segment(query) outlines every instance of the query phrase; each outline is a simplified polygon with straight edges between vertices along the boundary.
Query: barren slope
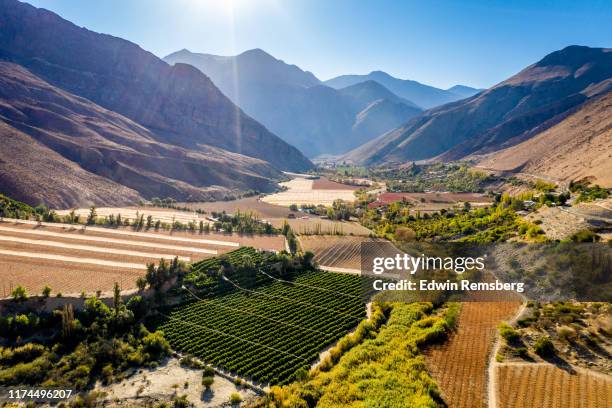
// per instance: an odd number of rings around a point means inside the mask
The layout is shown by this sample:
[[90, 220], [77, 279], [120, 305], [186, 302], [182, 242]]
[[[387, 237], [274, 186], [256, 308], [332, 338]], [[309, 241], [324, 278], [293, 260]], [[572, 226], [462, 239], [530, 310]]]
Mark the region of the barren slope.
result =
[[612, 91], [588, 103], [584, 107], [551, 128], [526, 141], [483, 158], [478, 164], [483, 167], [503, 171], [518, 170], [533, 174], [541, 174], [555, 179], [568, 180], [588, 179], [603, 186], [612, 187]]
[[54, 207], [86, 206], [94, 203], [98, 205], [121, 205], [145, 198], [174, 196], [178, 199], [206, 199], [233, 189], [244, 190], [255, 188], [265, 192], [273, 188], [272, 180], [281, 177], [280, 173], [266, 162], [216, 148], [203, 146], [197, 151], [159, 142], [149, 130], [118, 114], [53, 86], [17, 64], [0, 61], [0, 134], [4, 140], [0, 145], [0, 172], [3, 176], [0, 181], [0, 188], [17, 199], [34, 205], [44, 202]]

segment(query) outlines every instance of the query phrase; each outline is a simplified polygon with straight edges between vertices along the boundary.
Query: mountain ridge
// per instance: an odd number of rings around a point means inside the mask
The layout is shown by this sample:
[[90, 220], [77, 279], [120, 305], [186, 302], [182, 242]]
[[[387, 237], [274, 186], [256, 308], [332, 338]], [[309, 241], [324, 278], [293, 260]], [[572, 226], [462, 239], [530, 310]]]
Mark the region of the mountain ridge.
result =
[[550, 54], [511, 77], [488, 89], [468, 98], [425, 111], [405, 124], [346, 154], [344, 158], [355, 163], [370, 164], [430, 159], [453, 160], [477, 153], [481, 154], [507, 147], [530, 138], [549, 127], [553, 126], [592, 97], [607, 90], [607, 83], [612, 75], [612, 53], [610, 49], [570, 46]]
[[[415, 104], [397, 96], [381, 85], [373, 82], [358, 84], [349, 89], [337, 90], [324, 85], [310, 73], [273, 57], [262, 50], [250, 50], [233, 57], [225, 57], [182, 50], [165, 57], [165, 61], [172, 64], [187, 63], [199, 69], [213, 81], [221, 91], [253, 117], [310, 157], [314, 157], [324, 153], [341, 154], [372, 138], [399, 125], [421, 111]], [[403, 103], [407, 107], [399, 107], [389, 104], [380, 104], [375, 116], [368, 120], [367, 115], [369, 111], [363, 112], [366, 107], [380, 98]], [[360, 126], [356, 126], [357, 116], [361, 113]], [[388, 112], [379, 112], [388, 108]], [[385, 118], [377, 122], [377, 118]]]
[[[396, 78], [383, 71], [377, 70], [365, 75], [354, 74], [342, 75], [323, 82], [323, 83], [336, 89], [342, 88], [366, 81], [371, 80], [379, 83], [395, 94], [408, 100], [423, 108], [428, 109], [461, 99], [472, 95], [479, 92], [479, 90], [461, 85], [457, 85], [454, 87], [462, 87], [460, 92], [456, 93], [449, 90], [445, 90], [423, 84], [413, 80]], [[473, 90], [470, 94], [469, 90]]]

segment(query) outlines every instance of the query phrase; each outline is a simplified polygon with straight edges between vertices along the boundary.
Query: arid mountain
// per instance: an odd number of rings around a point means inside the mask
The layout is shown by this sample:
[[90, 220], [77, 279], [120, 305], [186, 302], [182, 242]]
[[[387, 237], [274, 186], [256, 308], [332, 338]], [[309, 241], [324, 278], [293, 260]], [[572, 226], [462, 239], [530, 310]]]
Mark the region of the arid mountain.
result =
[[104, 205], [133, 203], [142, 198], [163, 197], [170, 196], [180, 200], [201, 200], [223, 195], [231, 190], [259, 189], [266, 192], [273, 188], [272, 180], [281, 178], [281, 174], [267, 162], [209, 146], [203, 146], [197, 151], [161, 142], [146, 128], [125, 117], [51, 85], [18, 65], [0, 61], [0, 175], [0, 191], [8, 193], [15, 198], [31, 204], [45, 203], [55, 207], [67, 207], [93, 204]]
[[[399, 79], [392, 76], [382, 71], [374, 71], [366, 75], [343, 75], [324, 82], [325, 85], [338, 89], [361, 83], [367, 81], [374, 81], [382, 85], [395, 94], [414, 103], [423, 108], [427, 109], [441, 105], [471, 96], [479, 92], [480, 90], [463, 86], [456, 86], [450, 89], [445, 90], [422, 84], [416, 81]], [[457, 88], [453, 92], [453, 88]]]
[[429, 110], [412, 119], [404, 125], [348, 153], [344, 158], [355, 163], [374, 164], [385, 162], [401, 162], [434, 158], [445, 160], [459, 159], [472, 154], [485, 154], [518, 144], [553, 126], [578, 109], [590, 99], [602, 94], [609, 89], [612, 76], [612, 50], [607, 49], [571, 46], [562, 50], [552, 53], [504, 82], [469, 98]]
[[[165, 61], [172, 64], [181, 63], [191, 64], [208, 76], [224, 93], [249, 114], [275, 133], [312, 158], [323, 153], [336, 154], [343, 153], [403, 123], [421, 111], [414, 103], [399, 97], [378, 83], [369, 81], [339, 90], [322, 85], [312, 74], [275, 58], [260, 49], [247, 51], [234, 57], [194, 53], [182, 50], [165, 57]], [[377, 111], [384, 121], [376, 122], [372, 119], [366, 122], [369, 126], [358, 126], [369, 113], [362, 111], [377, 100], [389, 100], [394, 104], [379, 104]], [[352, 132], [357, 124], [358, 133]]]
[[282, 170], [302, 171], [312, 165], [299, 151], [277, 137], [256, 121], [246, 115], [221, 93], [207, 77], [189, 65], [179, 64], [172, 66], [128, 41], [107, 35], [99, 34], [77, 26], [46, 10], [13, 0], [0, 0], [0, 58], [22, 65], [35, 75], [56, 87], [85, 98], [105, 108], [120, 114], [149, 129], [153, 138], [163, 143], [169, 143], [206, 154], [211, 146], [265, 160]]
[[480, 158], [479, 166], [489, 169], [504, 171], [519, 171], [564, 181], [585, 179], [612, 189], [612, 90], [594, 98], [557, 124], [529, 139], [516, 145]]

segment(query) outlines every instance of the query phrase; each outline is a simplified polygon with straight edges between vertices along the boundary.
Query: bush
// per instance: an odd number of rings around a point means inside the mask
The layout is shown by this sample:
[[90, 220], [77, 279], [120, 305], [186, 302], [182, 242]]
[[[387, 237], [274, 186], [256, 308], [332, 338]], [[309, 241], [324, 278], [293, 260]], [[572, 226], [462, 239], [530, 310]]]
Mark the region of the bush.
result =
[[520, 338], [520, 333], [506, 323], [503, 323], [498, 327], [500, 335], [505, 339], [507, 343], [517, 342]]
[[240, 394], [236, 392], [235, 392], [230, 395], [229, 402], [232, 404], [237, 404], [241, 402], [242, 400], [242, 398]]
[[563, 340], [567, 342], [572, 342], [576, 339], [577, 335], [575, 330], [573, 328], [566, 326], [562, 326], [557, 329], [557, 334], [561, 340]]
[[202, 385], [207, 389], [209, 389], [212, 385], [214, 382], [214, 377], [206, 376], [202, 378]]
[[540, 337], [536, 342], [534, 346], [534, 350], [536, 354], [544, 358], [554, 356], [555, 352], [554, 346], [552, 342], [548, 336]]

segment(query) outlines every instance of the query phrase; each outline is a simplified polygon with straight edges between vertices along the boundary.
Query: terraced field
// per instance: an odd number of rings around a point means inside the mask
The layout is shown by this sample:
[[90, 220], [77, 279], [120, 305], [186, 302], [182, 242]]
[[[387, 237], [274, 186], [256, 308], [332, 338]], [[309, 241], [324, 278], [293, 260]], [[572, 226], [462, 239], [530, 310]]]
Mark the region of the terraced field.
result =
[[365, 304], [361, 295], [361, 278], [354, 275], [314, 271], [301, 274], [297, 277], [280, 280], [272, 275], [259, 272], [254, 286], [246, 287], [233, 281], [225, 282], [232, 289], [222, 295], [204, 299], [199, 298], [190, 304], [178, 306], [166, 313], [161, 327], [174, 349], [197, 356], [207, 362], [225, 370], [260, 383], [282, 384], [294, 380], [296, 372], [301, 368], [307, 370], [318, 357], [320, 351], [340, 338], [359, 323], [366, 315]]
[[588, 408], [599, 408], [612, 407], [612, 377], [587, 370], [580, 369], [574, 373], [570, 373], [551, 364], [545, 363], [515, 363], [497, 365], [498, 393], [499, 408], [529, 408], [533, 407], [550, 408], [571, 408], [575, 407]]
[[130, 228], [115, 229], [4, 219], [0, 224], [0, 297], [8, 297], [16, 286], [21, 285], [31, 294], [40, 293], [45, 286], [51, 287], [52, 294], [77, 295], [82, 291], [92, 293], [99, 290], [105, 293], [111, 291], [114, 283], [118, 282], [123, 290], [136, 289], [135, 280], [144, 275], [147, 263], [156, 262], [163, 258], [170, 260], [176, 256], [185, 262], [198, 261], [237, 248], [245, 244], [255, 245], [259, 248], [276, 250], [284, 247], [284, 238], [275, 236], [248, 236], [217, 234], [178, 233], [135, 231]]

